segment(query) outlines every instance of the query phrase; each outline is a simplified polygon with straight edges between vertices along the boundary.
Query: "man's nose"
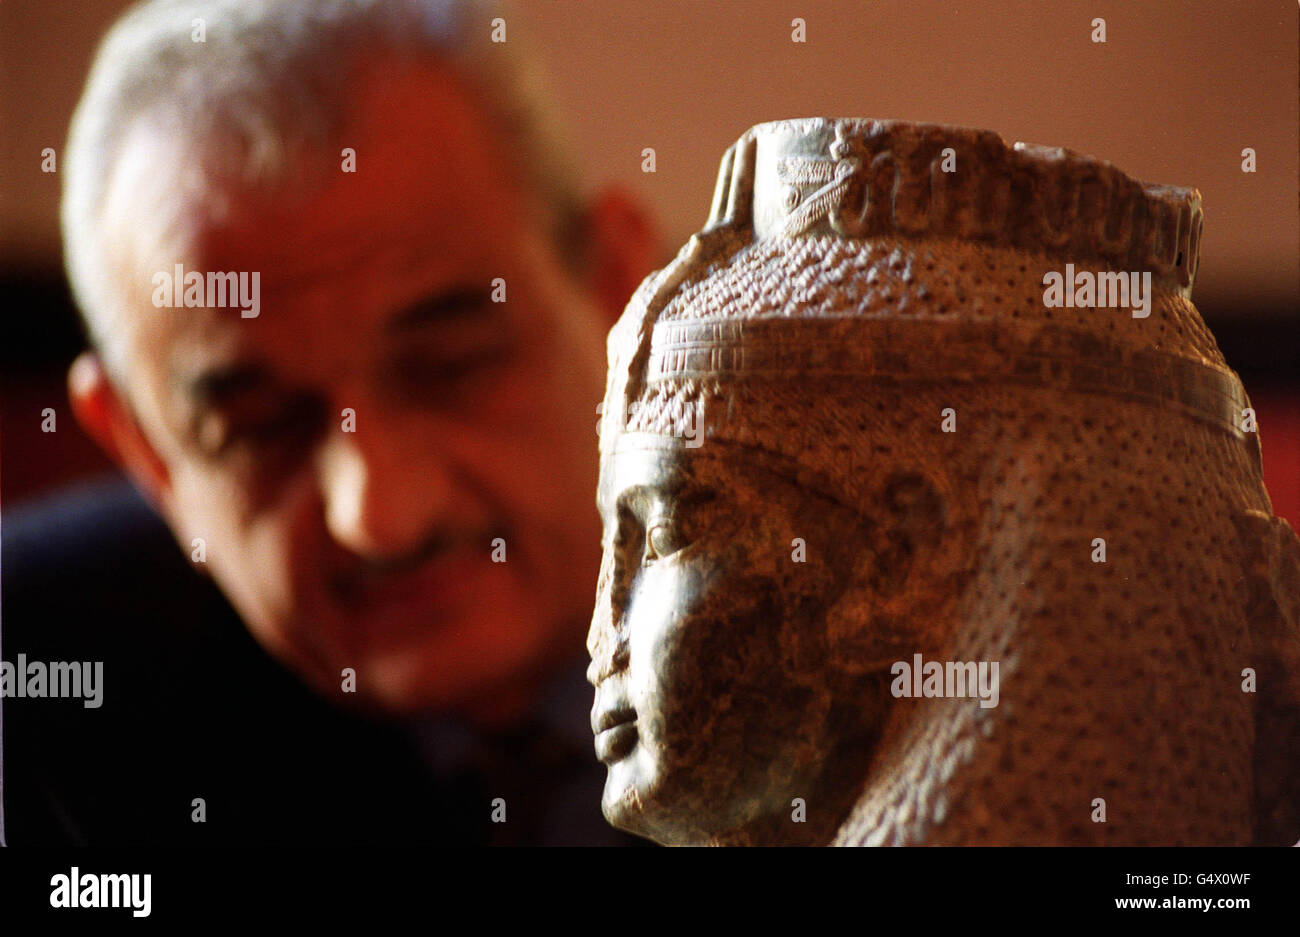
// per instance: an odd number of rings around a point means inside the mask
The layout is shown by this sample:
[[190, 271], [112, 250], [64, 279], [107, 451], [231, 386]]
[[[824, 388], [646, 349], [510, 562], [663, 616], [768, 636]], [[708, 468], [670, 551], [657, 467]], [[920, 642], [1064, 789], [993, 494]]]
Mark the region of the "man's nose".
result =
[[357, 555], [375, 558], [401, 557], [419, 549], [442, 520], [448, 505], [451, 485], [445, 462], [427, 458], [411, 447], [416, 436], [404, 430], [402, 422], [376, 408], [356, 409], [354, 429], [337, 428], [320, 449], [317, 458], [317, 470], [327, 528], [336, 542]]

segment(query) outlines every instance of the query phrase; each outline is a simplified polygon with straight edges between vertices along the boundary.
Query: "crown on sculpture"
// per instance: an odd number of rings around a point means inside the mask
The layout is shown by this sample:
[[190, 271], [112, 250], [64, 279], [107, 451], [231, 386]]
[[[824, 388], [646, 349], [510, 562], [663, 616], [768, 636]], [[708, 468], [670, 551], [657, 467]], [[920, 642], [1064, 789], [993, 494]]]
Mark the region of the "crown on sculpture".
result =
[[[611, 380], [602, 435], [608, 442], [624, 431], [683, 437], [683, 424], [704, 419], [699, 402], [713, 387], [777, 383], [993, 381], [1147, 402], [1210, 424], [1254, 446], [1255, 435], [1243, 432], [1240, 415], [1250, 404], [1189, 297], [1197, 266], [1202, 222], [1199, 192], [1193, 189], [1140, 183], [1106, 162], [1056, 148], [1007, 143], [996, 133], [908, 122], [818, 118], [761, 124], [744, 133], [722, 160], [708, 223], [667, 268], [645, 281], [610, 337]], [[1122, 300], [1120, 309], [1087, 304], [1112, 293]], [[703, 435], [725, 439], [727, 431], [715, 418]], [[1059, 282], [1058, 303], [1044, 285]]]

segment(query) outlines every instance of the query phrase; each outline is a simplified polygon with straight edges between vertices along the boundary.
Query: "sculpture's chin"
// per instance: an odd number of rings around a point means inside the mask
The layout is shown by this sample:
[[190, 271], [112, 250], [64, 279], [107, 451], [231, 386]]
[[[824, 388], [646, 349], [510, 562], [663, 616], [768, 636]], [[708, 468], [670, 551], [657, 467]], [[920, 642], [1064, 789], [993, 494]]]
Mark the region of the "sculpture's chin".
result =
[[609, 763], [606, 781], [602, 797], [602, 811], [607, 821], [617, 828], [639, 835], [648, 835], [642, 831], [642, 798], [637, 787], [632, 755]]
[[653, 774], [637, 774], [630, 758], [610, 765], [602, 800], [602, 811], [607, 821], [616, 828], [666, 846], [706, 845], [715, 841], [709, 834], [683, 822], [683, 808], [670, 806], [655, 797], [656, 779]]
[[609, 764], [602, 800], [602, 813], [611, 825], [626, 832], [653, 840], [661, 844], [675, 844], [680, 841], [673, 828], [664, 828], [654, 797], [655, 775], [649, 754], [639, 746], [626, 756]]
[[602, 802], [602, 812], [607, 822], [612, 826], [620, 830], [637, 835], [644, 835], [637, 824], [635, 811], [629, 809], [624, 801], [620, 800], [610, 801], [607, 796]]

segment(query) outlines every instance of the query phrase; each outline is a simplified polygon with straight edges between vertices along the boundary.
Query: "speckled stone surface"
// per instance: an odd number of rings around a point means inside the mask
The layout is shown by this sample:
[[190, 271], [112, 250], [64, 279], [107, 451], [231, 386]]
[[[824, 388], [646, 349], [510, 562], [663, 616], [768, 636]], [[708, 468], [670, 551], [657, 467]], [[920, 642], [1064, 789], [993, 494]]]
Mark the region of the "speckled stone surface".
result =
[[[1139, 183], [1106, 163], [1062, 150], [1007, 144], [993, 133], [897, 122], [815, 119], [756, 126], [725, 154], [707, 227], [638, 290], [609, 339], [609, 379], [600, 430], [604, 560], [589, 643], [597, 754], [609, 767], [602, 808], [615, 826], [667, 843], [1010, 844], [1291, 844], [1300, 838], [1300, 540], [1271, 510], [1247, 397], [1191, 301], [1203, 215], [1196, 190]], [[1052, 308], [1044, 302], [1044, 274], [1072, 270], [1151, 273], [1148, 316], [1122, 308]], [[918, 654], [927, 662], [998, 662], [998, 704], [967, 696], [900, 697], [893, 666]]]

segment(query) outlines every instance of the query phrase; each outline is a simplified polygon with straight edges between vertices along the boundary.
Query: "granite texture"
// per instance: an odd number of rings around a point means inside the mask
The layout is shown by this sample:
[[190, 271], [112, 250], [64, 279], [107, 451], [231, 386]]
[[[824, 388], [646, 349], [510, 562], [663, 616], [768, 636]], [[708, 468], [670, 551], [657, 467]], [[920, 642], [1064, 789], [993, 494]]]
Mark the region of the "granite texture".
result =
[[[644, 281], [609, 338], [609, 377], [600, 430], [604, 559], [589, 642], [597, 755], [609, 766], [602, 807], [613, 825], [665, 843], [1008, 844], [1288, 844], [1300, 839], [1300, 540], [1270, 507], [1248, 398], [1191, 301], [1203, 219], [1197, 191], [1134, 181], [1110, 164], [1059, 149], [1007, 144], [994, 133], [891, 121], [814, 119], [757, 125], [724, 155], [709, 221], [668, 266]], [[898, 695], [895, 664], [923, 661], [997, 663], [998, 697]], [[1048, 306], [1043, 276], [1149, 273], [1149, 309]]]

